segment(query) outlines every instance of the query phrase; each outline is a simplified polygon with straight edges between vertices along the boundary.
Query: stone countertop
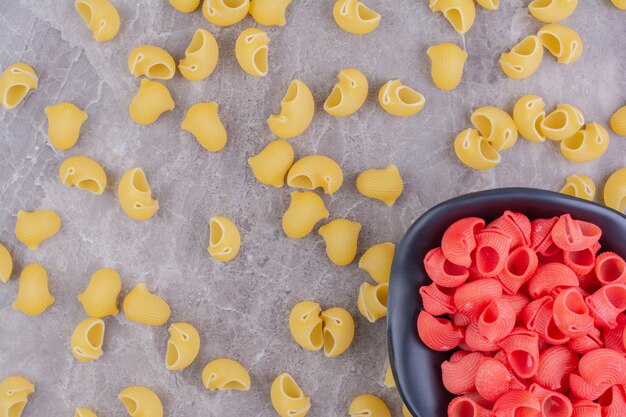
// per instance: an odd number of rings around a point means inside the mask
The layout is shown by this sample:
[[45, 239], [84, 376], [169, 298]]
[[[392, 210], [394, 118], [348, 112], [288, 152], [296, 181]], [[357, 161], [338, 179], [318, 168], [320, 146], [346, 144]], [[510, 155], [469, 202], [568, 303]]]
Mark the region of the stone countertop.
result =
[[[356, 310], [358, 287], [370, 277], [355, 264], [340, 269], [326, 259], [322, 238], [315, 234], [298, 241], [287, 239], [280, 228], [280, 218], [289, 201], [289, 189], [273, 189], [256, 182], [245, 161], [274, 139], [264, 120], [275, 111], [291, 79], [303, 79], [313, 91], [318, 109], [310, 129], [292, 142], [298, 156], [320, 153], [337, 159], [347, 178], [341, 191], [325, 199], [333, 217], [346, 217], [363, 223], [358, 256], [370, 245], [384, 241], [397, 242], [410, 224], [428, 208], [451, 197], [472, 191], [507, 186], [525, 186], [559, 190], [567, 176], [582, 172], [597, 181], [599, 197], [607, 175], [626, 164], [626, 140], [611, 134], [610, 150], [598, 161], [576, 165], [563, 158], [556, 143], [536, 144], [520, 139], [495, 169], [482, 173], [467, 169], [456, 158], [451, 147], [456, 134], [468, 126], [471, 109], [487, 104], [511, 110], [519, 95], [540, 94], [550, 108], [562, 101], [580, 106], [588, 120], [607, 126], [611, 113], [626, 102], [625, 50], [626, 16], [605, 0], [584, 0], [565, 23], [580, 33], [586, 47], [580, 62], [560, 66], [547, 52], [539, 70], [525, 81], [506, 79], [496, 63], [500, 54], [543, 25], [527, 13], [527, 0], [502, 1], [501, 10], [491, 12], [477, 7], [476, 23], [465, 37], [455, 33], [442, 16], [431, 13], [425, 0], [365, 1], [384, 16], [377, 31], [361, 37], [342, 32], [332, 19], [333, 0], [295, 0], [288, 10], [288, 26], [267, 28], [270, 39], [270, 72], [264, 80], [245, 75], [234, 58], [234, 43], [241, 30], [257, 24], [249, 17], [235, 26], [220, 29], [205, 22], [200, 11], [182, 15], [163, 0], [115, 0], [123, 21], [117, 38], [101, 45], [94, 41], [70, 2], [21, 0], [0, 3], [0, 67], [22, 60], [34, 66], [40, 77], [39, 87], [15, 111], [0, 110], [0, 240], [12, 252], [16, 266], [13, 279], [0, 287], [0, 378], [18, 372], [37, 385], [23, 416], [69, 417], [77, 406], [92, 408], [101, 417], [126, 415], [115, 395], [126, 385], [146, 385], [159, 393], [168, 416], [275, 416], [269, 400], [269, 386], [277, 374], [289, 371], [312, 399], [311, 417], [345, 416], [351, 399], [364, 392], [379, 395], [400, 415], [399, 394], [381, 385], [386, 365], [385, 319], [371, 325]], [[199, 358], [185, 371], [173, 373], [163, 367], [168, 327], [153, 328], [126, 321], [123, 314], [106, 319], [105, 354], [93, 363], [78, 363], [68, 351], [71, 331], [85, 315], [76, 298], [97, 268], [114, 267], [122, 276], [124, 293], [142, 281], [172, 305], [172, 320], [193, 322], [203, 336]], [[151, 126], [137, 126], [128, 116], [127, 107], [140, 82], [128, 74], [126, 59], [131, 48], [145, 43], [161, 46], [180, 59], [196, 28], [208, 28], [219, 40], [220, 60], [216, 70], [206, 81], [190, 82], [178, 75], [167, 83], [177, 105]], [[286, 323], [292, 305], [304, 299], [315, 299], [324, 307], [343, 306], [353, 314], [357, 327], [355, 342], [344, 355], [334, 360], [300, 349], [291, 338]], [[225, 150], [215, 154], [205, 151], [179, 126], [187, 108], [197, 101], [217, 101], [230, 138]], [[338, 119], [320, 110], [339, 70], [349, 67], [363, 69], [370, 82], [370, 95], [364, 107], [354, 116]], [[125, 170], [137, 166], [143, 168], [162, 209], [147, 222], [136, 222], [124, 216], [113, 192]], [[10, 307], [18, 288], [17, 276], [24, 265], [37, 262], [46, 267], [56, 303], [39, 317], [28, 317]], [[70, 100], [90, 114], [77, 145], [69, 151], [59, 152], [47, 144], [45, 106]], [[469, 52], [462, 84], [452, 92], [438, 91], [431, 82], [426, 48], [439, 42], [456, 42]], [[105, 195], [97, 196], [61, 185], [56, 172], [64, 157], [85, 154], [102, 163], [110, 179]], [[360, 196], [353, 183], [363, 169], [396, 163], [405, 181], [405, 191], [393, 207]], [[33, 252], [18, 242], [13, 234], [18, 210], [54, 209], [63, 219], [62, 231]], [[211, 392], [204, 389], [199, 376], [207, 361], [223, 356], [241, 361], [251, 371], [252, 389], [248, 392]], [[426, 95], [427, 103], [420, 115], [394, 119], [379, 107], [376, 97], [381, 84], [396, 77]], [[240, 227], [244, 243], [238, 258], [227, 264], [215, 262], [207, 255], [208, 220], [211, 215], [227, 215]]]

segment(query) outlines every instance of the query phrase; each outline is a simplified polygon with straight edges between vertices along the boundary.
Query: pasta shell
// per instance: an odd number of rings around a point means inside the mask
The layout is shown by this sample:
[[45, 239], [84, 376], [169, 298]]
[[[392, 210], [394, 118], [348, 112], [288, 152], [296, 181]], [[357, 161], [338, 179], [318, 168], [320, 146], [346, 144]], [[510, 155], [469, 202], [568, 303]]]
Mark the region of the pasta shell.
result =
[[195, 327], [187, 323], [173, 323], [168, 330], [170, 337], [167, 343], [167, 348], [165, 362], [167, 369], [175, 371], [183, 369], [187, 367], [194, 361], [198, 354], [200, 347], [200, 337], [198, 332]]
[[339, 356], [347, 350], [353, 341], [355, 330], [354, 320], [348, 311], [342, 308], [335, 307], [327, 310], [321, 313], [321, 318], [323, 322], [323, 336], [324, 352], [325, 356], [330, 358]]
[[223, 149], [227, 141], [227, 133], [225, 128], [220, 119], [218, 111], [219, 105], [215, 102], [205, 102], [203, 103], [196, 103], [189, 108], [181, 125], [182, 129], [191, 133], [202, 147], [211, 152], [218, 152]]
[[118, 12], [114, 5], [108, 0], [76, 0], [74, 4], [77, 11], [80, 14], [88, 28], [91, 30], [93, 38], [98, 42], [105, 42], [114, 38], [118, 33], [120, 26], [120, 17]]
[[364, 171], [357, 177], [356, 186], [359, 192], [364, 196], [382, 201], [389, 206], [393, 205], [397, 199], [401, 194], [403, 190], [403, 181], [396, 166], [393, 164], [384, 169], [372, 169]]
[[455, 153], [462, 163], [471, 168], [478, 170], [485, 170], [490, 169], [498, 165], [501, 159], [499, 153], [486, 141], [484, 137], [480, 136], [477, 130], [473, 129], [466, 129], [459, 134], [456, 138], [454, 144]]
[[610, 175], [604, 186], [603, 195], [605, 205], [622, 213], [626, 213], [626, 167], [617, 170]]
[[434, 84], [440, 89], [446, 91], [452, 90], [460, 84], [463, 72], [464, 66], [468, 56], [466, 52], [456, 45], [448, 43], [432, 46], [426, 51], [431, 61], [431, 76]]
[[276, 377], [272, 384], [270, 394], [272, 404], [277, 413], [282, 417], [304, 417], [308, 412], [311, 406], [310, 397], [305, 395], [291, 375], [287, 373], [282, 373]]
[[302, 301], [294, 306], [290, 312], [289, 321], [289, 327], [291, 335], [298, 345], [307, 350], [312, 351], [319, 351], [324, 345], [323, 321], [320, 316], [321, 308], [318, 303], [311, 301]]
[[51, 145], [60, 150], [66, 150], [72, 148], [78, 140], [82, 125], [88, 118], [87, 113], [71, 103], [65, 102], [51, 106], [45, 107], [45, 113], [48, 119], [48, 136]]
[[172, 56], [165, 50], [159, 47], [150, 45], [143, 45], [137, 47], [132, 50], [128, 57], [128, 67], [130, 74], [136, 77], [145, 76], [152, 79], [160, 79], [167, 80], [174, 77], [176, 69], [176, 65]]
[[61, 165], [59, 169], [59, 177], [62, 183], [69, 186], [74, 186], [79, 189], [88, 191], [96, 195], [101, 195], [105, 190], [107, 182], [106, 174], [101, 165], [93, 159], [83, 156], [75, 156], [66, 159]]
[[79, 323], [73, 332], [71, 338], [71, 352], [75, 359], [82, 362], [86, 362], [98, 359], [103, 354], [102, 347], [105, 329], [105, 324], [101, 319], [95, 318], [89, 318]]
[[516, 126], [521, 136], [533, 142], [544, 142], [546, 138], [542, 130], [541, 125], [545, 117], [545, 103], [541, 97], [534, 95], [527, 95], [522, 97], [516, 102], [513, 113], [513, 117]]
[[[189, 45], [185, 51], [185, 58], [180, 60], [178, 67], [180, 72], [186, 79], [194, 81], [202, 80], [208, 77], [215, 70], [219, 57], [219, 46], [214, 36], [206, 30], [202, 29], [197, 29]], [[205, 7], [209, 1], [205, 1]]]
[[372, 323], [387, 315], [387, 305], [388, 283], [384, 283], [374, 286], [368, 283], [363, 283], [359, 289], [358, 302], [358, 310], [366, 319]]
[[550, 23], [557, 22], [565, 19], [573, 13], [577, 6], [579, 0], [532, 0], [528, 6], [529, 12], [537, 19], [543, 22]]
[[100, 318], [112, 315], [116, 315], [119, 311], [117, 305], [117, 301], [121, 288], [121, 279], [118, 273], [114, 269], [108, 268], [104, 268], [95, 272], [91, 277], [87, 287], [83, 293], [79, 294], [77, 298], [82, 305], [86, 313], [91, 317]]
[[281, 110], [279, 114], [272, 115], [266, 120], [271, 131], [276, 135], [282, 138], [287, 139], [296, 137], [303, 133], [311, 124], [314, 114], [315, 106], [313, 96], [306, 84], [299, 80], [294, 80], [290, 84], [286, 94], [281, 101]]
[[359, 110], [366, 100], [368, 93], [368, 83], [364, 74], [360, 71], [353, 68], [341, 70], [337, 77], [339, 81], [333, 88], [329, 96], [324, 103], [324, 110], [328, 113], [335, 116], [342, 117], [350, 115]]
[[596, 123], [588, 123], [584, 129], [579, 131], [572, 136], [564, 140], [560, 144], [560, 149], [564, 156], [570, 161], [579, 163], [592, 161], [598, 158], [604, 154], [608, 148], [610, 140], [609, 134], [604, 127]]
[[284, 214], [282, 220], [282, 226], [283, 230], [288, 237], [296, 239], [302, 238], [308, 235], [319, 221], [329, 217], [329, 213], [322, 199], [316, 194], [310, 191], [304, 192], [299, 192], [295, 191], [291, 193], [291, 202], [289, 207]]
[[61, 219], [56, 213], [50, 210], [42, 210], [30, 212], [20, 210], [17, 215], [17, 219], [15, 233], [18, 240], [31, 249], [37, 249], [40, 244], [45, 240], [57, 234], [61, 227]]
[[611, 3], [617, 8], [621, 10], [626, 10], [626, 0], [611, 0]]
[[11, 254], [8, 250], [4, 245], [0, 243], [0, 282], [7, 283], [12, 273], [13, 269], [13, 263]]
[[48, 289], [48, 275], [46, 270], [39, 264], [29, 264], [22, 270], [19, 281], [19, 287], [17, 296], [12, 305], [14, 309], [22, 312], [28, 315], [34, 316], [39, 315], [54, 303], [54, 298], [50, 293]]
[[251, 0], [249, 13], [257, 23], [268, 26], [284, 26], [286, 23], [286, 10], [293, 0]]
[[506, 112], [496, 107], [490, 106], [477, 108], [471, 115], [471, 121], [474, 126], [485, 139], [489, 143], [498, 151], [506, 150], [510, 148], [516, 143], [518, 136], [518, 132], [513, 118]]
[[488, 10], [497, 10], [499, 7], [499, 0], [476, 0], [479, 5]]
[[541, 123], [541, 129], [547, 138], [556, 141], [560, 141], [571, 137], [583, 127], [585, 121], [583, 114], [577, 107], [567, 104], [558, 104], [553, 112], [546, 116], [544, 120]]
[[150, 292], [144, 284], [139, 284], [125, 296], [123, 303], [123, 308], [125, 316], [128, 320], [137, 322], [143, 324], [154, 326], [159, 326], [165, 323], [169, 319], [171, 312], [170, 308], [166, 301], [160, 297]]
[[237, 60], [242, 69], [247, 73], [256, 77], [263, 77], [267, 75], [268, 71], [268, 45], [270, 40], [266, 32], [255, 28], [250, 28], [241, 32], [236, 42], [235, 51]]
[[222, 391], [227, 390], [232, 390], [249, 391], [251, 384], [250, 377], [247, 370], [238, 362], [231, 359], [221, 358], [212, 361], [207, 364], [203, 370], [202, 375], [202, 379], [204, 386], [212, 391], [218, 390]]
[[561, 193], [586, 200], [591, 201], [594, 199], [596, 190], [595, 184], [591, 178], [585, 175], [579, 174], [567, 177], [565, 186], [560, 190]]
[[515, 79], [523, 79], [527, 78], [535, 72], [540, 66], [544, 53], [543, 46], [537, 36], [532, 35], [525, 38], [517, 44], [508, 52], [503, 53], [500, 58], [499, 63], [504, 73], [509, 77]]
[[233, 259], [239, 252], [241, 244], [241, 237], [238, 228], [232, 221], [225, 217], [221, 216], [215, 216], [210, 219], [210, 235], [208, 251], [211, 256], [215, 259], [222, 262], [227, 262]]
[[131, 417], [163, 417], [163, 407], [161, 401], [155, 392], [146, 387], [140, 386], [131, 386], [125, 388], [118, 394], [118, 398], [122, 403]]
[[397, 78], [396, 80], [391, 80], [384, 84], [379, 91], [378, 99], [382, 108], [390, 114], [400, 117], [407, 117], [419, 113], [424, 106], [426, 100], [422, 94], [402, 84]]
[[205, 0], [202, 9], [204, 18], [211, 23], [220, 26], [230, 26], [244, 19], [248, 13], [250, 6], [250, 0]]
[[475, 18], [475, 6], [472, 0], [430, 0], [429, 5], [430, 9], [434, 12], [441, 12], [448, 21], [458, 33], [464, 34], [470, 29], [474, 22]]
[[393, 374], [391, 366], [387, 365], [383, 383], [387, 388], [397, 388]]
[[336, 192], [341, 186], [343, 182], [343, 173], [340, 166], [332, 159], [322, 155], [311, 155], [301, 158], [292, 165], [287, 174], [287, 183], [290, 187], [307, 189], [308, 190], [313, 190], [319, 187], [323, 189], [324, 193], [330, 195]]
[[367, 394], [363, 394], [353, 399], [349, 407], [349, 411], [350, 417], [391, 417], [391, 412], [385, 403], [379, 398], [373, 395]]
[[612, 116], [610, 120], [610, 126], [614, 133], [621, 136], [626, 136], [626, 106], [623, 106], [615, 112]]
[[129, 108], [129, 113], [131, 117], [137, 124], [144, 125], [148, 125], [154, 123], [164, 112], [174, 110], [175, 104], [166, 86], [158, 82], [146, 79], [142, 79], [139, 89], [131, 102]]
[[283, 186], [285, 176], [293, 164], [294, 158], [294, 152], [293, 148], [288, 142], [281, 140], [276, 140], [267, 145], [260, 153], [248, 159], [248, 163], [256, 179], [260, 182], [264, 184], [279, 188]]
[[381, 15], [368, 7], [358, 0], [338, 0], [335, 4], [333, 10], [333, 16], [335, 21], [340, 28], [349, 33], [361, 35], [369, 33], [376, 29], [380, 23]]
[[0, 76], [0, 104], [8, 109], [12, 109], [19, 105], [29, 92], [38, 88], [38, 77], [33, 68], [27, 64], [19, 62], [8, 67]]
[[118, 188], [118, 199], [123, 210], [130, 218], [137, 220], [146, 220], [152, 217], [159, 209], [158, 201], [152, 197], [152, 192], [144, 172], [141, 168], [133, 168], [125, 173], [121, 179]]
[[75, 413], [74, 417], [97, 417], [97, 416], [94, 412], [90, 410], [85, 408], [80, 407], [75, 409]]
[[359, 268], [369, 273], [372, 279], [378, 283], [382, 283], [389, 282], [391, 267], [395, 252], [395, 245], [390, 242], [386, 242], [374, 245], [367, 250], [361, 257], [359, 263]]
[[12, 375], [0, 381], [0, 415], [11, 417], [20, 417], [28, 401], [28, 396], [35, 391], [35, 387], [30, 381], [23, 377], [16, 375]]
[[540, 29], [537, 35], [545, 48], [553, 55], [557, 58], [557, 62], [565, 64], [573, 63], [579, 59], [583, 52], [583, 42], [579, 35], [573, 30], [565, 25], [557, 24], [548, 24]]
[[319, 233], [325, 241], [326, 247], [326, 253], [329, 259], [335, 264], [339, 266], [345, 266], [351, 263], [356, 255], [358, 238], [360, 232], [362, 227], [358, 222], [351, 221], [344, 219], [336, 219], [319, 228]]
[[178, 11], [184, 13], [190, 13], [194, 11], [198, 8], [200, 4], [200, 0], [168, 0], [171, 6], [173, 7]]

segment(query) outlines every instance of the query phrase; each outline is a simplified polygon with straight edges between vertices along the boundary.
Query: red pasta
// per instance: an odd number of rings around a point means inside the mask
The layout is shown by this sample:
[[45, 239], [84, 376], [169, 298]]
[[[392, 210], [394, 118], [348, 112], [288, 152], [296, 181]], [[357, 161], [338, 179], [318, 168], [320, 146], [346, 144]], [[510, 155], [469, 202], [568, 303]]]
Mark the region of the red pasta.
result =
[[584, 290], [589, 293], [593, 293], [599, 289], [602, 285], [596, 276], [595, 271], [591, 271], [590, 273], [584, 275], [578, 276], [578, 279], [580, 288]]
[[445, 388], [450, 392], [457, 395], [473, 391], [475, 387], [476, 374], [479, 366], [484, 357], [483, 353], [477, 352], [473, 352], [465, 355], [461, 358], [454, 358], [454, 354], [449, 361], [443, 362], [441, 366], [442, 370], [442, 380]]
[[542, 386], [551, 390], [560, 391], [568, 387], [569, 374], [577, 368], [579, 360], [578, 355], [574, 351], [567, 347], [563, 346], [554, 346], [543, 350], [540, 355], [538, 370], [533, 379]]
[[453, 325], [449, 320], [434, 317], [423, 310], [418, 316], [417, 325], [418, 334], [421, 340], [431, 349], [438, 351], [448, 351], [457, 347], [464, 337], [462, 329]]
[[535, 375], [538, 369], [539, 363], [539, 337], [535, 332], [519, 327], [514, 330], [497, 344], [506, 352], [507, 358], [507, 362], [514, 373], [521, 378], [529, 378]]
[[593, 385], [613, 385], [626, 383], [626, 358], [619, 353], [611, 349], [601, 348], [589, 352], [582, 357], [579, 363], [579, 372], [586, 382]]
[[510, 333], [514, 326], [516, 321], [516, 314], [511, 304], [505, 298], [497, 298], [492, 300], [479, 316], [478, 325], [479, 333], [484, 337], [491, 342], [497, 342]]
[[492, 299], [501, 297], [502, 293], [502, 286], [496, 279], [481, 279], [479, 280], [467, 283], [457, 289], [454, 295], [454, 303], [458, 311], [469, 317], [471, 320], [477, 320], [480, 315]]
[[539, 401], [535, 396], [528, 391], [524, 390], [512, 390], [502, 395], [495, 403], [492, 412], [492, 417], [535, 417], [539, 415], [541, 408]]
[[622, 417], [626, 416], [626, 398], [623, 386], [614, 385], [603, 393], [598, 399], [597, 401], [601, 408], [602, 417]]
[[560, 293], [555, 299], [553, 309], [553, 313], [555, 324], [566, 336], [573, 337], [578, 337], [586, 334], [590, 331], [594, 324], [594, 320], [589, 313], [589, 309], [585, 303], [582, 294], [575, 288], [568, 288]]
[[609, 385], [594, 385], [589, 383], [582, 377], [577, 373], [571, 373], [569, 376], [569, 382], [570, 394], [579, 399], [586, 400], [595, 400], [611, 386]]
[[[603, 329], [604, 347], [614, 350], [623, 355], [626, 355], [626, 351], [623, 346], [623, 338], [624, 330], [626, 327], [623, 322], [618, 322], [618, 324], [615, 328], [611, 329], [607, 328]], [[621, 317], [625, 317], [622, 314]]]
[[568, 214], [564, 214], [559, 219], [554, 226], [551, 232], [551, 236], [555, 244], [564, 251], [580, 251], [590, 247], [599, 241], [602, 233], [599, 227], [592, 223], [579, 220], [575, 220]]
[[584, 354], [592, 350], [604, 347], [604, 342], [600, 330], [594, 327], [586, 335], [575, 338], [570, 339], [568, 342], [568, 346], [574, 351], [579, 354]]
[[476, 247], [476, 241], [475, 237], [484, 227], [485, 223], [483, 219], [473, 217], [469, 217], [457, 221], [448, 227], [442, 238], [441, 247], [446, 258], [451, 262], [457, 265], [468, 267], [472, 264], [472, 260], [471, 255]]
[[622, 257], [612, 252], [605, 252], [596, 257], [595, 272], [596, 276], [600, 283], [604, 285], [614, 283], [621, 283], [626, 284], [626, 263]]
[[469, 272], [467, 268], [462, 266], [456, 265], [446, 259], [441, 248], [435, 248], [428, 252], [424, 260], [424, 266], [427, 273], [433, 282], [441, 286], [453, 288], [460, 286], [469, 278]]
[[531, 222], [531, 248], [539, 253], [543, 252], [553, 244], [553, 241], [551, 235], [551, 231], [558, 220], [557, 216], [550, 219], [536, 219]]
[[485, 399], [491, 401], [496, 401], [502, 395], [510, 390], [510, 386], [513, 378], [508, 368], [500, 361], [494, 358], [484, 358], [480, 364], [475, 375], [475, 387], [478, 394]]
[[456, 311], [453, 298], [454, 290], [439, 286], [434, 283], [427, 286], [420, 287], [419, 292], [421, 296], [424, 310], [434, 316], [446, 314], [454, 314]]
[[463, 314], [457, 311], [452, 315], [452, 320], [455, 326], [464, 327], [468, 326], [471, 322], [471, 319]]
[[626, 350], [626, 325], [622, 331], [622, 348]]
[[490, 341], [480, 334], [477, 323], [472, 323], [467, 326], [465, 333], [465, 343], [467, 348], [472, 351], [487, 352], [494, 352], [500, 349], [497, 343]]
[[539, 336], [541, 340], [554, 345], [559, 345], [567, 343], [570, 338], [559, 329], [554, 320], [553, 308], [554, 302], [552, 296], [545, 296], [529, 303], [524, 310], [523, 315], [523, 319], [528, 329], [536, 332]]
[[578, 279], [575, 273], [570, 268], [563, 264], [557, 263], [548, 263], [538, 267], [537, 271], [528, 283], [528, 291], [532, 298], [539, 298], [546, 295], [552, 295], [556, 289], [561, 288], [574, 287], [578, 287], [579, 285]]
[[573, 410], [572, 417], [602, 417], [601, 407], [600, 405], [589, 400], [581, 400], [573, 403]]
[[527, 216], [521, 213], [518, 213], [507, 210], [504, 214], [489, 224], [486, 228], [493, 228], [498, 229], [506, 233], [511, 238], [511, 248], [516, 248], [519, 246], [526, 246], [530, 245], [531, 223]]
[[476, 241], [475, 264], [479, 274], [483, 277], [495, 277], [505, 268], [508, 257], [511, 244], [511, 238], [504, 232], [498, 229], [485, 229], [476, 235]]
[[611, 329], [617, 326], [617, 319], [620, 314], [626, 310], [626, 285], [622, 284], [609, 284], [604, 286], [594, 293], [586, 298], [586, 302], [589, 308], [590, 314], [595, 320], [596, 326], [606, 327]]
[[594, 270], [597, 252], [600, 248], [600, 243], [596, 243], [588, 248], [578, 251], [563, 251], [563, 262], [578, 276], [582, 276], [588, 274]]
[[454, 399], [449, 403], [447, 412], [449, 417], [491, 417], [491, 410], [488, 409], [480, 405], [474, 400], [468, 396], [462, 396]]
[[512, 295], [517, 293], [522, 286], [535, 274], [538, 266], [538, 258], [535, 252], [530, 247], [524, 246], [520, 246], [509, 253], [506, 263], [502, 271], [498, 274], [498, 278], [502, 285], [505, 292]]
[[503, 295], [502, 298], [506, 300], [510, 303], [514, 310], [516, 315], [516, 320], [519, 320], [523, 316], [523, 312], [525, 308], [530, 302], [527, 296], [523, 294], [516, 294], [514, 295]]
[[571, 417], [573, 410], [572, 404], [569, 398], [561, 393], [546, 389], [538, 384], [532, 384], [529, 388], [529, 392], [533, 394], [539, 401], [541, 410], [539, 416], [544, 417]]

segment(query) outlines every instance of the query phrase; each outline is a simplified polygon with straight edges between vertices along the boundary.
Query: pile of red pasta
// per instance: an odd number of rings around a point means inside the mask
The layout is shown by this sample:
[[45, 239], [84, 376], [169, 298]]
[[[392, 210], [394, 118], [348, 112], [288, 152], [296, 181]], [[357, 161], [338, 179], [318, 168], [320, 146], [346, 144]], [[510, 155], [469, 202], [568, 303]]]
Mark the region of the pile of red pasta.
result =
[[456, 221], [444, 233], [440, 246], [429, 251], [424, 260], [425, 270], [434, 283], [420, 287], [423, 309], [417, 318], [417, 330], [422, 343], [436, 351], [456, 351], [441, 365], [443, 384], [448, 391], [458, 396], [448, 406], [448, 417], [626, 417], [626, 263], [618, 253], [600, 251], [601, 229], [594, 224], [574, 219], [568, 214], [552, 218], [531, 220], [523, 214], [507, 211], [487, 226], [483, 219], [472, 217]]

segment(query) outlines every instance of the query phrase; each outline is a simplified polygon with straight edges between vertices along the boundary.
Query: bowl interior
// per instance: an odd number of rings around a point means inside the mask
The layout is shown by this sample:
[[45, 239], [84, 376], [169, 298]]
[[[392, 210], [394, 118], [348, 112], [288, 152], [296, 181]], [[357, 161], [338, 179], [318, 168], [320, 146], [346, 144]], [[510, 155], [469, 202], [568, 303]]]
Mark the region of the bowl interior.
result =
[[431, 351], [418, 339], [416, 328], [416, 320], [422, 305], [418, 292], [420, 286], [431, 282], [424, 270], [422, 260], [430, 249], [439, 246], [444, 231], [451, 223], [461, 218], [472, 216], [484, 218], [488, 222], [498, 217], [506, 210], [522, 212], [532, 219], [557, 216], [569, 213], [576, 219], [592, 222], [601, 227], [603, 233], [601, 241], [603, 251], [610, 250], [623, 256], [626, 252], [626, 216], [600, 205], [549, 191], [523, 188], [506, 188], [475, 193], [455, 198], [433, 208], [420, 217], [409, 229], [398, 246], [392, 268], [388, 299], [388, 335], [390, 360], [397, 386], [404, 402], [414, 415], [420, 417], [442, 417], [447, 415], [447, 405], [454, 396], [446, 391], [441, 381], [441, 363], [449, 357], [451, 353]]

